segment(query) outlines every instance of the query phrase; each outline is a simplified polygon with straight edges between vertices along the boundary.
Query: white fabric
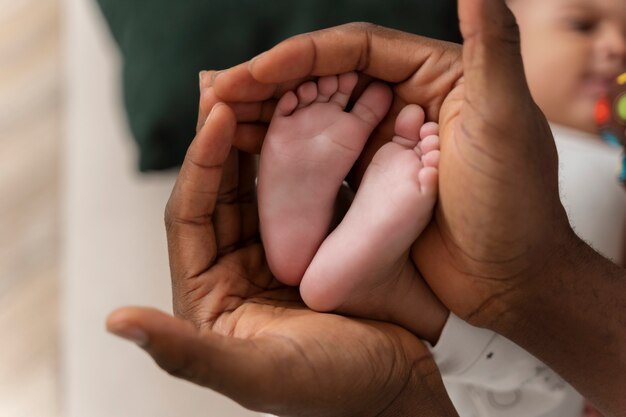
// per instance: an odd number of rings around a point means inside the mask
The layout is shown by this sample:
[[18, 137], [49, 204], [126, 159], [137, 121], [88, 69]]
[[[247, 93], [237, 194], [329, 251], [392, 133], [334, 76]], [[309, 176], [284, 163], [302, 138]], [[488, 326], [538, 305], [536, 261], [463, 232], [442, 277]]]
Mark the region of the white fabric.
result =
[[451, 314], [444, 328], [439, 341], [432, 351], [435, 359], [441, 370], [446, 388], [450, 397], [461, 417], [577, 417], [581, 415], [582, 403], [579, 395], [555, 373], [537, 359], [504, 337], [490, 331], [470, 326], [462, 320]]
[[552, 125], [559, 156], [560, 182], [561, 198], [572, 225], [577, 234], [599, 252], [620, 265], [623, 261], [624, 243], [624, 232], [626, 228], [626, 190], [617, 180], [621, 166], [621, 149], [605, 143], [598, 137], [559, 126]]
[[[441, 370], [447, 390], [461, 417], [579, 417], [582, 410], [582, 399], [578, 393], [543, 363], [507, 339], [490, 331], [473, 327], [451, 314], [438, 343], [432, 350], [435, 358]], [[559, 174], [561, 198], [571, 223], [578, 234], [600, 253], [620, 264], [623, 259], [623, 240], [626, 227], [626, 192], [617, 179], [621, 162], [621, 150], [603, 142], [600, 138], [560, 126], [552, 126], [559, 155]]]

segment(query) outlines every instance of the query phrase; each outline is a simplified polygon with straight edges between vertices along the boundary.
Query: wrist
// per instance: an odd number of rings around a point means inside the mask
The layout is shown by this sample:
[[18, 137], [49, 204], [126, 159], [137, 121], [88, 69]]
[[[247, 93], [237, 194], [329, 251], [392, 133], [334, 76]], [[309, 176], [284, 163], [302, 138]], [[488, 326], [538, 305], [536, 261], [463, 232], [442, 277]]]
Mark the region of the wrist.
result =
[[549, 260], [543, 263], [533, 276], [525, 276], [525, 281], [516, 286], [515, 290], [500, 297], [500, 313], [488, 327], [511, 340], [547, 364], [591, 401], [616, 415], [616, 409], [626, 409], [626, 399], [623, 395], [626, 385], [623, 377], [626, 373], [626, 362], [623, 354], [626, 350], [626, 335], [623, 324], [626, 320], [626, 311], [621, 307], [626, 289], [626, 275], [622, 269], [596, 252], [572, 232], [570, 237], [548, 256]]
[[[524, 332], [524, 324], [531, 320], [538, 320], [537, 312], [552, 310], [558, 304], [557, 299], [564, 297], [566, 292], [570, 289], [583, 267], [591, 261], [589, 258], [590, 250], [595, 256], [595, 252], [575, 234], [570, 228], [568, 233], [554, 243], [551, 250], [542, 251], [541, 257], [529, 262], [532, 266], [519, 276], [509, 288], [501, 291], [500, 295], [493, 297], [492, 307], [488, 314], [481, 315], [488, 320], [477, 325], [490, 329], [509, 338], [518, 339], [517, 335]], [[539, 321], [555, 317], [551, 314], [568, 314], [564, 311], [556, 311]]]
[[430, 354], [426, 352], [424, 356], [415, 361], [409, 374], [407, 381], [402, 390], [386, 408], [376, 416], [383, 417], [404, 417], [419, 416], [458, 417], [458, 415], [448, 396], [442, 381], [440, 373], [434, 360]]
[[574, 232], [566, 221], [554, 227], [539, 245], [533, 245], [525, 254], [504, 267], [501, 275], [483, 285], [480, 303], [470, 310], [463, 312], [462, 318], [475, 327], [485, 328], [510, 338], [521, 331], [520, 325], [528, 320], [528, 314], [537, 310], [536, 305], [552, 301], [559, 296], [563, 289], [565, 277], [571, 275], [570, 271], [578, 269], [581, 262], [585, 263], [585, 254], [589, 248]]
[[[410, 328], [411, 331], [422, 339], [428, 342], [432, 346], [437, 345], [450, 314], [450, 312], [438, 299], [433, 298], [431, 305], [422, 312], [422, 316], [418, 326], [412, 326], [415, 328]], [[413, 322], [415, 322], [415, 317], [413, 317]]]

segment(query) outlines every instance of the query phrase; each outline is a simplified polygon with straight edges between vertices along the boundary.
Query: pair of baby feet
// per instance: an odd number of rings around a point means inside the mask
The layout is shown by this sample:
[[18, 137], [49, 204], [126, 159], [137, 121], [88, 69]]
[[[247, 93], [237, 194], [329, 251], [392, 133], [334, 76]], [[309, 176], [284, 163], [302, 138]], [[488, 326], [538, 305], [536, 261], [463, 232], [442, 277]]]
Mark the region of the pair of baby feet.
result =
[[270, 268], [279, 281], [291, 285], [299, 285], [302, 298], [310, 308], [320, 311], [335, 311], [397, 322], [412, 330], [411, 316], [425, 310], [419, 299], [435, 304], [409, 257], [409, 248], [430, 220], [436, 199], [439, 151], [438, 124], [424, 122], [424, 111], [417, 105], [406, 106], [396, 118], [394, 138], [378, 150], [367, 169], [354, 200], [339, 225], [331, 231], [337, 196], [344, 180], [360, 154], [369, 136], [388, 112], [392, 98], [391, 88], [381, 83], [374, 83], [367, 87], [349, 112], [344, 111], [359, 78], [355, 72], [336, 76], [327, 76], [301, 85], [296, 92], [288, 92], [279, 100], [262, 149], [258, 180], [258, 191], [261, 234]]

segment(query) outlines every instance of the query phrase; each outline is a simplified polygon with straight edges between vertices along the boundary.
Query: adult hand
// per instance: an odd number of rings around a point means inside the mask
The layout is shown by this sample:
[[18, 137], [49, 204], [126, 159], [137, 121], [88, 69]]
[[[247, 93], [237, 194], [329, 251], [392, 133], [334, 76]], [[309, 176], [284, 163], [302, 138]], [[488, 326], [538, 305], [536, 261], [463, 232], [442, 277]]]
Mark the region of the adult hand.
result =
[[[294, 37], [285, 41], [247, 63], [213, 75], [212, 92], [202, 104], [207, 109], [220, 99], [232, 102], [242, 130], [254, 126], [258, 129], [252, 148], [261, 142], [263, 124], [270, 119], [275, 99], [307, 78], [355, 70], [392, 84], [396, 108], [412, 102], [426, 109], [428, 119], [439, 121], [441, 125], [440, 201], [435, 222], [417, 248], [415, 259], [445, 302], [461, 317], [472, 318], [475, 324], [485, 324], [480, 314], [485, 301], [500, 290], [506, 279], [493, 280], [492, 267], [497, 265], [500, 276], [519, 274], [519, 266], [504, 262], [514, 259], [525, 268], [531, 257], [517, 248], [542, 239], [556, 218], [556, 225], [569, 229], [557, 192], [556, 151], [545, 119], [532, 101], [524, 80], [515, 20], [500, 0], [460, 1], [462, 32], [465, 37], [464, 63], [457, 46], [367, 24], [350, 24]], [[377, 150], [378, 142], [390, 140], [391, 132], [385, 123], [374, 133], [373, 151]], [[518, 202], [519, 191], [527, 192], [528, 198]], [[488, 275], [484, 288], [475, 281]], [[536, 248], [543, 255], [547, 243]], [[452, 280], [455, 284], [449, 291], [445, 289]], [[419, 256], [428, 249], [429, 256]], [[526, 203], [528, 210], [519, 210]], [[366, 155], [364, 164], [370, 163]]]
[[233, 113], [226, 105], [216, 105], [191, 145], [166, 209], [166, 221], [176, 318], [151, 309], [139, 308], [123, 308], [110, 315], [107, 325], [111, 332], [136, 342], [167, 372], [224, 394], [250, 409], [281, 415], [314, 416], [406, 416], [410, 415], [455, 416], [455, 412], [445, 393], [438, 371], [427, 349], [415, 336], [395, 325], [314, 312], [304, 307], [295, 288], [283, 286], [270, 275], [258, 235], [258, 222], [254, 192], [255, 166], [253, 156], [231, 149], [236, 123]]
[[549, 126], [531, 96], [525, 80], [519, 42], [519, 32], [513, 16], [501, 0], [461, 1], [458, 6], [464, 40], [464, 79], [450, 92], [441, 108], [440, 198], [434, 220], [414, 246], [413, 257], [432, 289], [450, 309], [474, 324], [490, 328], [506, 336], [551, 366], [608, 415], [626, 415], [626, 327], [626, 311], [621, 294], [626, 292], [625, 272], [596, 253], [576, 236], [570, 225], [559, 198], [557, 152]]
[[437, 121], [443, 100], [462, 75], [461, 49], [459, 45], [430, 39], [364, 23], [354, 23], [291, 38], [248, 63], [241, 64], [227, 71], [215, 72], [208, 79], [213, 81], [205, 87], [214, 87], [214, 93], [206, 95], [202, 105], [206, 110], [220, 100], [228, 102], [234, 109], [239, 123], [235, 144], [242, 149], [253, 152], [260, 152], [260, 148], [277, 99], [303, 82], [314, 77], [356, 71], [360, 73], [359, 84], [353, 93], [356, 98], [373, 78], [390, 83], [394, 93], [394, 98], [388, 114], [371, 136], [354, 168], [350, 178], [351, 185], [357, 186], [371, 159], [377, 150], [392, 137], [396, 117], [400, 110], [410, 103], [418, 104], [425, 110], [427, 121]]
[[[547, 122], [531, 98], [523, 73], [517, 24], [502, 0], [459, 0], [459, 12], [464, 39], [462, 71], [459, 50], [449, 45], [369, 25], [348, 25], [290, 38], [252, 61], [216, 75], [213, 85], [218, 98], [237, 103], [237, 119], [262, 131], [262, 123], [268, 119], [274, 98], [307, 78], [355, 70], [392, 84], [395, 96], [394, 109], [408, 101], [424, 107], [430, 120], [439, 120], [441, 127], [440, 197], [434, 220], [412, 250], [415, 261], [437, 295], [452, 311], [476, 325], [492, 328], [515, 341], [556, 369], [597, 404], [614, 415], [626, 409], [625, 384], [626, 310], [617, 295], [626, 293], [625, 273], [596, 254], [573, 233], [559, 199], [556, 150]], [[365, 152], [364, 166], [381, 141], [390, 139], [389, 127], [383, 123], [373, 139], [374, 146]]]

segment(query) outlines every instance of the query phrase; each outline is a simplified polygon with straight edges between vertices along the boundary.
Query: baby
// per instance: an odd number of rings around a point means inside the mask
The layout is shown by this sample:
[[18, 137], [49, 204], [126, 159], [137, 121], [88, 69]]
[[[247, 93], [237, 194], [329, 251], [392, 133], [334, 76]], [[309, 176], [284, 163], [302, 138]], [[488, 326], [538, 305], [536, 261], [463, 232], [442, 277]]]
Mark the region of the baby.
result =
[[508, 4], [514, 13], [520, 27], [522, 52], [527, 80], [533, 97], [550, 122], [593, 134], [597, 133], [594, 117], [594, 107], [596, 102], [609, 88], [626, 63], [626, 3], [622, 0], [508, 0]]
[[424, 112], [419, 106], [411, 105], [401, 110], [395, 122], [395, 136], [376, 153], [365, 174], [353, 202], [339, 225], [330, 233], [338, 191], [375, 127], [384, 119], [391, 105], [392, 95], [390, 88], [380, 82], [369, 85], [348, 112], [346, 107], [358, 80], [357, 73], [346, 73], [303, 84], [294, 92], [288, 92], [279, 101], [262, 148], [258, 180], [259, 209], [261, 232], [270, 269], [279, 280], [290, 285], [300, 285], [301, 295], [308, 306], [319, 311], [339, 311], [373, 318], [390, 319], [418, 333], [423, 329], [415, 328], [414, 318], [426, 314], [437, 315], [442, 324], [447, 312], [428, 292], [409, 256], [409, 248], [430, 220], [437, 195], [437, 168], [439, 157], [438, 124], [424, 122]]
[[599, 98], [605, 95], [617, 76], [626, 66], [626, 3], [622, 0], [508, 0], [509, 4], [519, 22], [522, 42], [522, 55], [529, 86], [535, 100], [550, 121], [558, 149], [561, 168], [560, 177], [563, 202], [572, 224], [579, 235], [601, 253], [615, 262], [624, 264], [624, 232], [626, 228], [626, 204], [623, 191], [616, 180], [621, 161], [619, 149], [602, 142], [594, 118], [594, 109]]

